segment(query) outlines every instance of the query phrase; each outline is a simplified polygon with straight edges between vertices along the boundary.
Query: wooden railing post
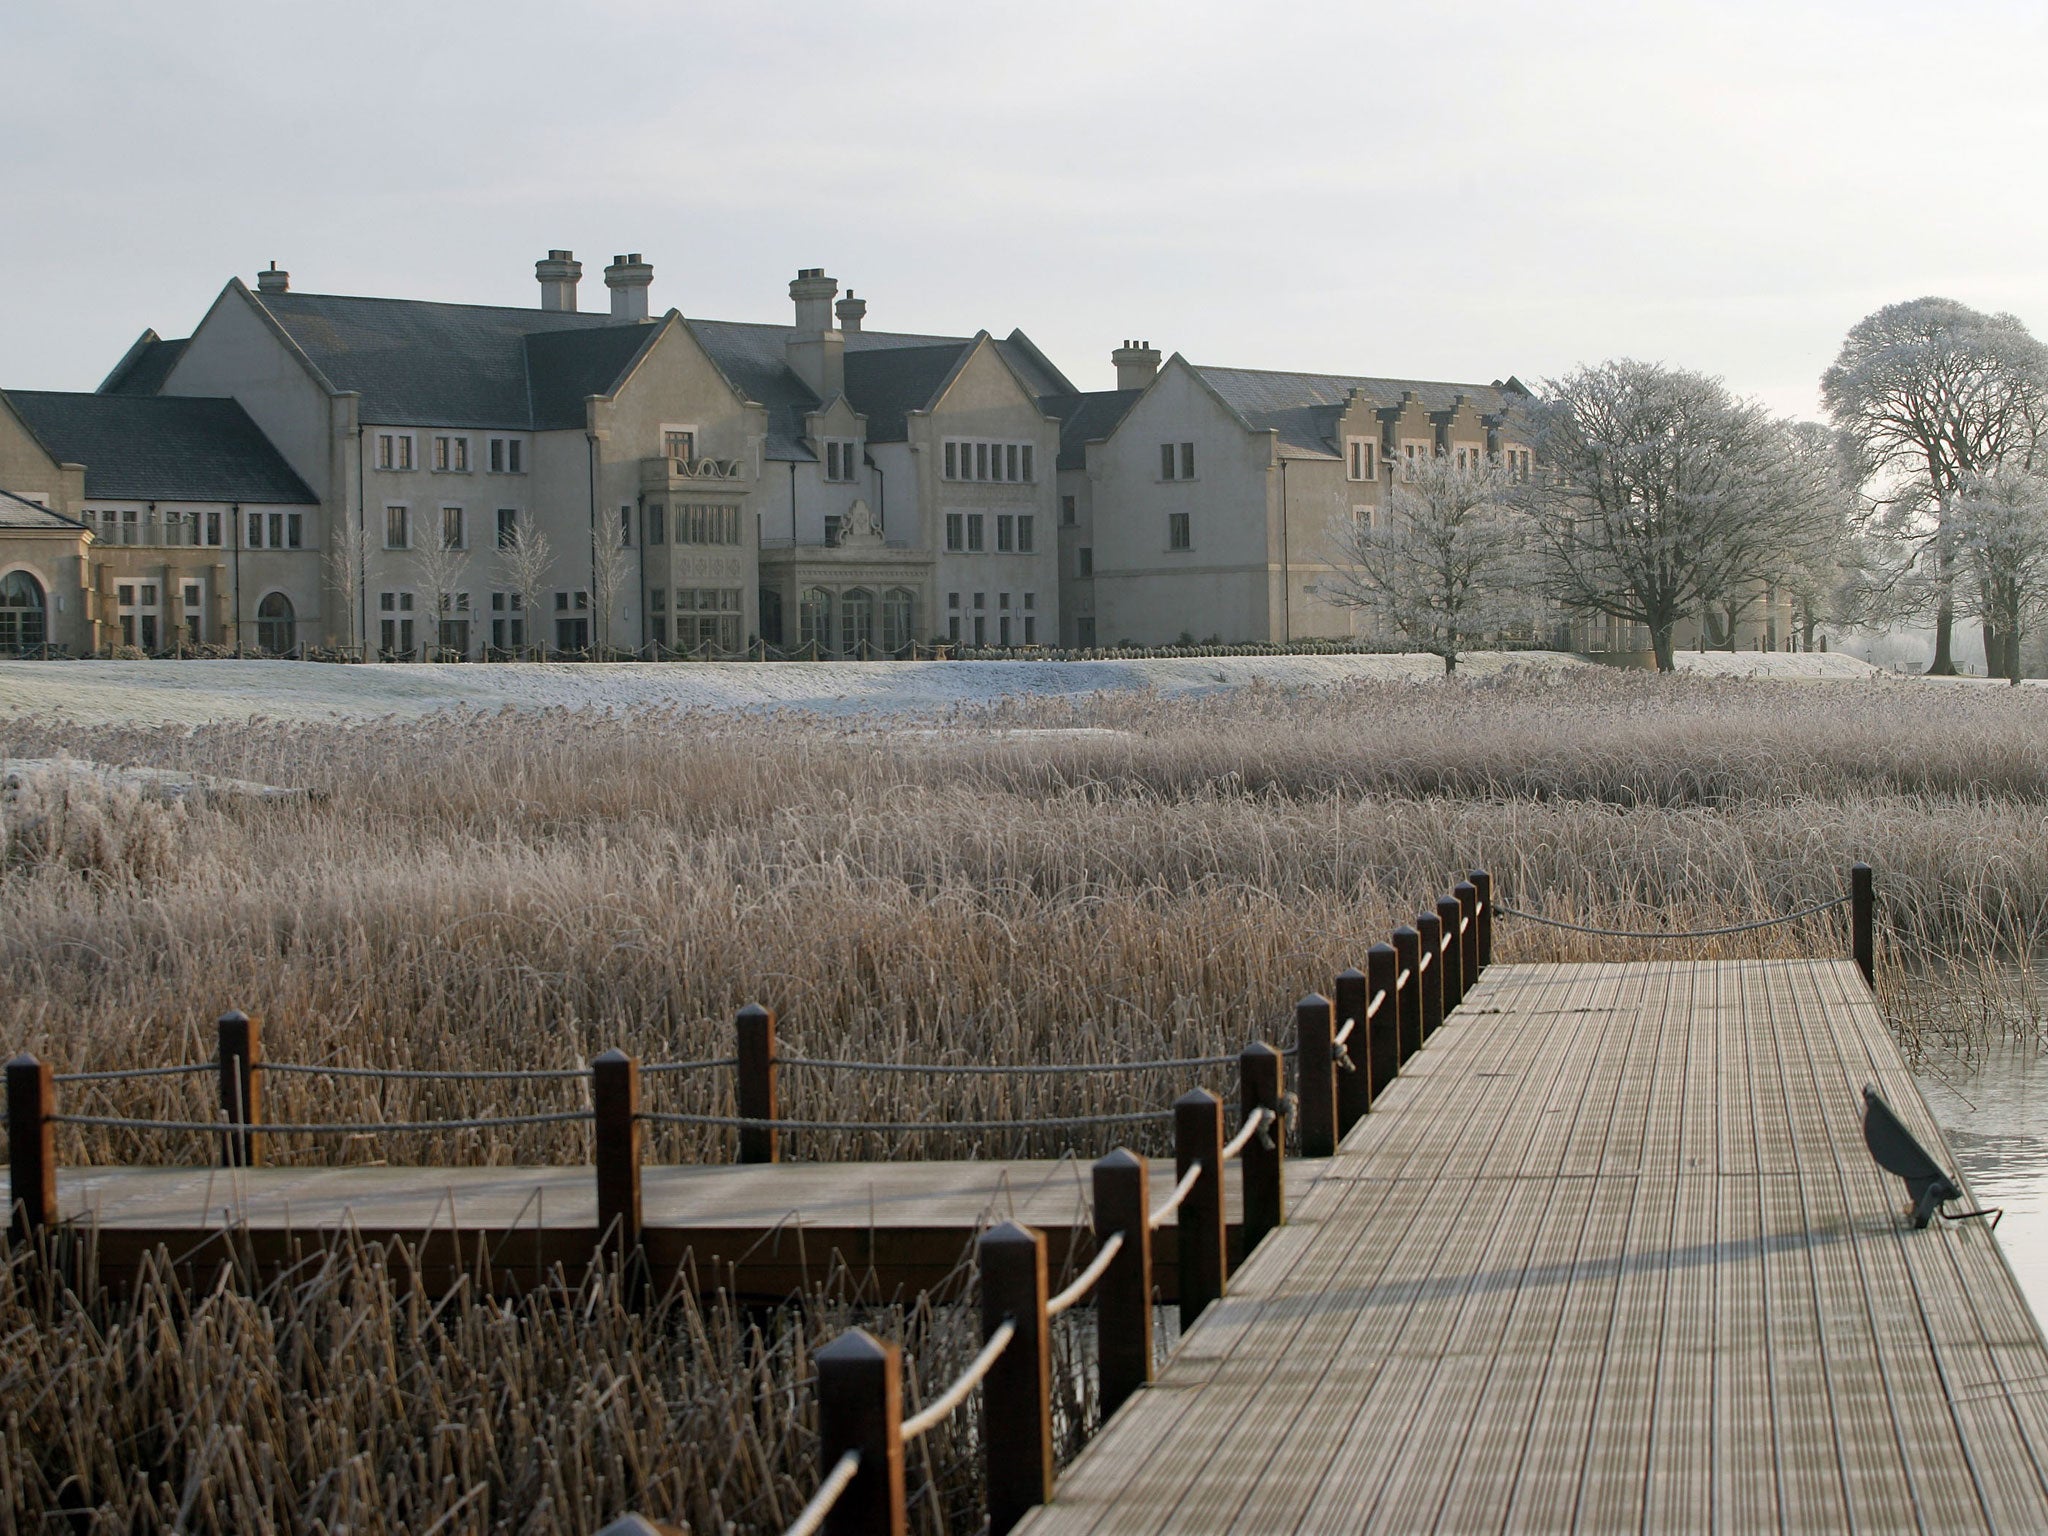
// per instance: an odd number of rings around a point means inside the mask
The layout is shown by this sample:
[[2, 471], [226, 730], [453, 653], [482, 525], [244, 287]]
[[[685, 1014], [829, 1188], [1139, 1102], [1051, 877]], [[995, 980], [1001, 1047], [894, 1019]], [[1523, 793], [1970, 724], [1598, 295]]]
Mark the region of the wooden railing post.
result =
[[1851, 895], [1852, 941], [1854, 959], [1867, 984], [1874, 987], [1875, 960], [1874, 943], [1874, 874], [1871, 866], [1859, 861], [1851, 867]]
[[1436, 911], [1446, 941], [1440, 948], [1442, 1004], [1442, 1012], [1446, 1017], [1457, 1007], [1463, 996], [1462, 935], [1459, 927], [1463, 914], [1461, 906], [1455, 897], [1445, 896], [1436, 902]]
[[1195, 1089], [1174, 1103], [1176, 1166], [1177, 1181], [1199, 1164], [1203, 1172], [1178, 1210], [1177, 1235], [1180, 1321], [1184, 1331], [1210, 1303], [1223, 1295], [1227, 1273], [1227, 1262], [1221, 1154], [1224, 1139], [1222, 1102], [1207, 1090]]
[[238, 1011], [228, 1011], [217, 1019], [217, 1057], [220, 1103], [231, 1128], [223, 1133], [222, 1164], [227, 1167], [251, 1167], [260, 1162], [260, 1149], [254, 1127], [261, 1124], [260, 1022]]
[[1392, 931], [1391, 942], [1397, 958], [1397, 978], [1405, 972], [1406, 982], [1399, 987], [1397, 1067], [1420, 1049], [1423, 1036], [1422, 1009], [1422, 976], [1419, 968], [1421, 944], [1419, 929], [1403, 924]]
[[1314, 992], [1297, 1002], [1297, 1079], [1300, 1156], [1322, 1158], [1334, 1155], [1336, 1140], [1336, 1068], [1333, 1056], [1333, 1009], [1329, 1000]]
[[593, 1140], [597, 1202], [598, 1248], [623, 1263], [639, 1248], [642, 1231], [642, 1123], [640, 1119], [640, 1081], [637, 1060], [614, 1048], [595, 1057], [590, 1064], [594, 1129]]
[[1050, 1326], [1046, 1313], [1049, 1290], [1044, 1234], [1009, 1220], [983, 1234], [977, 1244], [982, 1296], [982, 1334], [984, 1342], [1007, 1320], [1015, 1327], [1014, 1337], [988, 1370], [983, 1393], [983, 1445], [990, 1536], [1001, 1536], [1052, 1495], [1054, 1472], [1051, 1414]]
[[1239, 1155], [1242, 1180], [1242, 1254], [1248, 1256], [1266, 1234], [1285, 1222], [1284, 1174], [1283, 1057], [1264, 1041], [1252, 1041], [1240, 1054], [1240, 1107], [1244, 1121], [1263, 1108], [1274, 1114], [1273, 1122], [1250, 1140]]
[[1151, 1382], [1153, 1366], [1152, 1236], [1150, 1226], [1149, 1163], [1126, 1149], [1118, 1148], [1097, 1161], [1091, 1168], [1095, 1238], [1099, 1249], [1113, 1234], [1122, 1234], [1124, 1244], [1096, 1287], [1099, 1385], [1102, 1418], [1105, 1422], [1130, 1395]]
[[1421, 1000], [1421, 1036], [1425, 1042], [1442, 1025], [1444, 1013], [1442, 946], [1441, 941], [1443, 929], [1441, 916], [1433, 912], [1419, 915], [1415, 923], [1421, 955], [1417, 971], [1418, 988]]
[[1460, 908], [1461, 931], [1460, 960], [1461, 1000], [1477, 983], [1481, 966], [1479, 921], [1480, 903], [1476, 886], [1468, 880], [1455, 884], [1452, 893]]
[[1397, 984], [1399, 957], [1393, 945], [1383, 942], [1372, 945], [1367, 954], [1368, 996], [1385, 994], [1379, 1012], [1370, 1022], [1367, 1044], [1363, 1053], [1369, 1078], [1371, 1098], [1375, 1100], [1384, 1092], [1398, 1071], [1401, 1058], [1399, 1027], [1402, 1003]]
[[10, 1227], [15, 1238], [31, 1238], [58, 1221], [53, 1068], [26, 1053], [9, 1060], [5, 1068], [12, 1217]]
[[744, 1163], [774, 1163], [779, 1161], [779, 1133], [772, 1122], [778, 1118], [778, 1082], [775, 1014], [760, 1005], [747, 1005], [736, 1016], [736, 1108], [741, 1118], [772, 1123], [742, 1127], [739, 1133], [739, 1162]]
[[825, 1536], [903, 1536], [907, 1529], [899, 1347], [853, 1327], [815, 1352], [821, 1471], [829, 1473], [848, 1449], [860, 1452], [858, 1470], [825, 1519]]
[[1369, 1109], [1373, 1093], [1369, 1064], [1369, 1023], [1365, 1015], [1371, 997], [1367, 977], [1354, 968], [1347, 968], [1336, 976], [1332, 997], [1336, 1030], [1341, 1034], [1349, 1020], [1351, 1031], [1336, 1066], [1336, 1136], [1340, 1140]]
[[1490, 872], [1483, 870], [1473, 870], [1470, 879], [1476, 890], [1480, 905], [1478, 929], [1479, 933], [1478, 967], [1482, 972], [1493, 963], [1493, 884]]

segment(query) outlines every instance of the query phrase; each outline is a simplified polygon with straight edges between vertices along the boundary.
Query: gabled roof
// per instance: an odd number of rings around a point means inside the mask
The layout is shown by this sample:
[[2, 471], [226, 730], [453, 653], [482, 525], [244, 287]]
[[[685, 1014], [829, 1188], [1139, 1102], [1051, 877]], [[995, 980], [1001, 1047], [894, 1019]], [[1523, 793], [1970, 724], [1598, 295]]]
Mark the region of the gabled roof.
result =
[[849, 351], [844, 362], [847, 398], [866, 418], [869, 441], [903, 441], [906, 437], [908, 413], [929, 408], [958, 369], [970, 343], [949, 341], [923, 346]]
[[1057, 467], [1064, 470], [1085, 468], [1085, 447], [1088, 442], [1104, 440], [1113, 432], [1144, 392], [1140, 389], [1050, 394], [1040, 397], [1040, 410], [1061, 422], [1060, 448]]
[[52, 459], [85, 465], [84, 493], [92, 499], [313, 504], [316, 498], [236, 401], [224, 399], [33, 391], [5, 391], [7, 401]]
[[1257, 430], [1276, 430], [1283, 455], [1322, 458], [1342, 457], [1342, 444], [1336, 440], [1337, 423], [1353, 389], [1379, 408], [1399, 407], [1404, 393], [1413, 393], [1427, 412], [1451, 410], [1461, 395], [1480, 414], [1490, 416], [1519, 411], [1525, 400], [1495, 385], [1471, 384], [1196, 366], [1194, 371]]
[[188, 344], [188, 339], [164, 340], [152, 329], [148, 329], [137, 340], [99, 387], [98, 392], [105, 394], [156, 395]]
[[85, 529], [85, 524], [64, 516], [4, 490], [0, 490], [0, 529], [58, 529], [73, 531]]

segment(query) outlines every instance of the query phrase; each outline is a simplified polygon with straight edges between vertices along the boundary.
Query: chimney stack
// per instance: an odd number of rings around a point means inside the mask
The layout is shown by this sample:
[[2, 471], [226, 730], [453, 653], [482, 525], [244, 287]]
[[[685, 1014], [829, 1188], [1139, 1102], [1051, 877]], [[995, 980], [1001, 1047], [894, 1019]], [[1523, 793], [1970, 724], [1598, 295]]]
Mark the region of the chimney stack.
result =
[[1111, 359], [1117, 374], [1117, 390], [1144, 389], [1156, 378], [1162, 356], [1149, 342], [1125, 340], [1120, 348], [1114, 351]]
[[823, 268], [801, 269], [788, 288], [795, 307], [795, 322], [785, 347], [789, 365], [821, 399], [828, 400], [844, 391], [844, 335], [832, 325], [832, 301], [838, 290], [836, 281], [825, 275]]
[[649, 289], [652, 279], [652, 265], [644, 262], [639, 252], [625, 255], [615, 255], [612, 264], [605, 269], [605, 281], [611, 292], [611, 314], [620, 319], [645, 320], [649, 317]]
[[550, 249], [546, 258], [535, 263], [535, 275], [542, 288], [542, 310], [573, 312], [577, 309], [576, 295], [582, 267], [569, 250]]
[[279, 269], [274, 259], [267, 270], [259, 272], [257, 286], [261, 294], [281, 294], [289, 291], [289, 272]]
[[850, 287], [834, 307], [839, 320], [842, 333], [846, 335], [860, 334], [867, 307], [866, 301], [857, 299]]

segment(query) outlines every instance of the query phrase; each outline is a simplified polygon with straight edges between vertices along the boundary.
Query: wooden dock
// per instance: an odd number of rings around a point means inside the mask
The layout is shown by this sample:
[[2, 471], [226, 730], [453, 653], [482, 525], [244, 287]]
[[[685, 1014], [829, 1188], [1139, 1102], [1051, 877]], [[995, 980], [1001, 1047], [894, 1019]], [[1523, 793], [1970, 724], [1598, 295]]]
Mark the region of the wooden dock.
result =
[[1980, 1222], [1904, 1227], [1901, 1184], [1875, 1167], [1861, 1140], [1861, 1086], [1874, 1081], [1921, 1141], [1954, 1167], [1854, 964], [1820, 960], [1493, 967], [1346, 1138], [1337, 1155], [1189, 1332], [1154, 1385], [1129, 1399], [1021, 1528], [1037, 1536], [1305, 1532], [2048, 1531], [2048, 1349], [1989, 1230]]
[[[271, 1274], [348, 1235], [399, 1245], [424, 1287], [441, 1292], [457, 1275], [485, 1275], [507, 1291], [531, 1286], [557, 1265], [573, 1279], [586, 1267], [597, 1245], [595, 1180], [591, 1168], [258, 1167], [63, 1168], [57, 1177], [61, 1212], [93, 1236], [101, 1276], [118, 1285], [160, 1246], [182, 1268], [203, 1276], [231, 1254]], [[649, 1166], [644, 1170], [644, 1250], [658, 1283], [689, 1262], [702, 1283], [751, 1299], [778, 1301], [844, 1273], [873, 1296], [912, 1295], [958, 1277], [976, 1236], [995, 1222], [1017, 1219], [1045, 1232], [1055, 1274], [1092, 1245], [1088, 1162], [1069, 1159], [1025, 1161]], [[1175, 1300], [1175, 1222], [1157, 1234], [1163, 1300]], [[1241, 1178], [1235, 1166], [1226, 1172], [1226, 1210], [1237, 1254]], [[1295, 1198], [1311, 1185], [1327, 1162], [1295, 1159], [1287, 1169]], [[1154, 1182], [1173, 1183], [1171, 1159], [1159, 1164]]]

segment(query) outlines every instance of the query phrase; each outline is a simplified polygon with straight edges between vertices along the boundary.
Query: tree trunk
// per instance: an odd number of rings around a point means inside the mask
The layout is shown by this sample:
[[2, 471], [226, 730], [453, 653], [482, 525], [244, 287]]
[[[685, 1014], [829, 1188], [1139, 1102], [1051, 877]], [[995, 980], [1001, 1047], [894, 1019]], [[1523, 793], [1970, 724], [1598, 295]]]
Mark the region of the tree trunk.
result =
[[1442, 656], [1446, 678], [1454, 675], [1457, 657], [1456, 651], [1447, 647]]
[[1651, 629], [1657, 670], [1661, 673], [1675, 672], [1675, 664], [1673, 638], [1674, 626], [1669, 622]]
[[2004, 628], [1987, 617], [1982, 623], [1982, 634], [1987, 677], [1994, 678], [2003, 676], [2007, 673]]

